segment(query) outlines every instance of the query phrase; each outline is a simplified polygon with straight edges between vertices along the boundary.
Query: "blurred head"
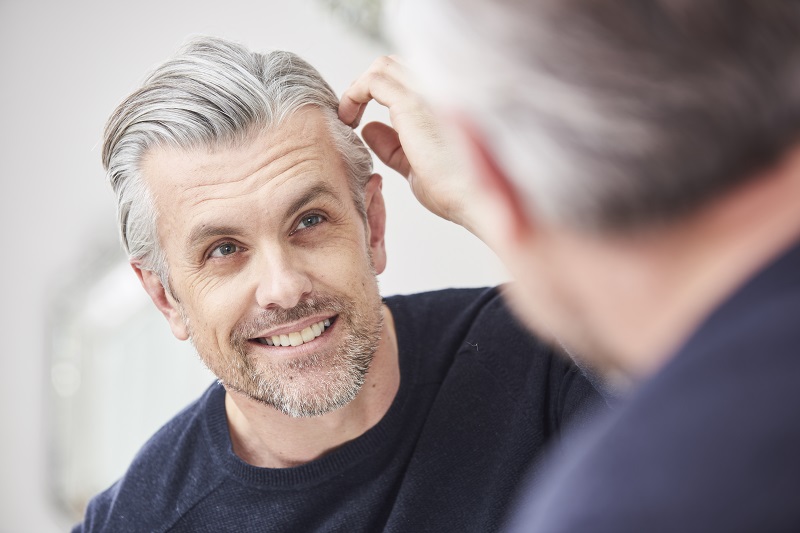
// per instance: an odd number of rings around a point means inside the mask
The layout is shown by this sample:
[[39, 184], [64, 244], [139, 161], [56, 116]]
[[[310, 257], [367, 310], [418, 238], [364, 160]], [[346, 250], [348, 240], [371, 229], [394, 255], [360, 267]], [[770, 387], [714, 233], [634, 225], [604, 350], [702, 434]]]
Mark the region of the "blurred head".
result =
[[179, 339], [191, 339], [203, 361], [229, 390], [293, 416], [316, 416], [341, 407], [353, 400], [363, 384], [382, 332], [382, 312], [376, 277], [385, 267], [383, 236], [385, 218], [379, 176], [371, 174], [371, 157], [353, 131], [338, 120], [336, 96], [312, 67], [290, 53], [254, 54], [235, 44], [207, 37], [188, 44], [179, 55], [165, 63], [117, 108], [108, 124], [103, 158], [118, 199], [121, 236], [142, 284]]
[[593, 232], [624, 232], [655, 224], [668, 224], [758, 174], [795, 142], [800, 126], [800, 6], [796, 2], [657, 0], [398, 0], [396, 36], [437, 100], [466, 114], [502, 170], [523, 197], [524, 207], [540, 220]]
[[[596, 307], [589, 311], [586, 294], [599, 295], [595, 270], [614, 268], [602, 260], [613, 245], [670, 230], [750, 180], [755, 180], [797, 142], [800, 122], [800, 4], [793, 2], [707, 0], [397, 0], [389, 15], [395, 39], [420, 77], [433, 103], [448, 117], [458, 117], [481, 176], [492, 176], [502, 197], [486, 235], [518, 281], [512, 294], [527, 324], [565, 340], [579, 351], [610, 352]], [[622, 294], [606, 294], [606, 316]], [[491, 210], [490, 195], [483, 195], [484, 209]]]

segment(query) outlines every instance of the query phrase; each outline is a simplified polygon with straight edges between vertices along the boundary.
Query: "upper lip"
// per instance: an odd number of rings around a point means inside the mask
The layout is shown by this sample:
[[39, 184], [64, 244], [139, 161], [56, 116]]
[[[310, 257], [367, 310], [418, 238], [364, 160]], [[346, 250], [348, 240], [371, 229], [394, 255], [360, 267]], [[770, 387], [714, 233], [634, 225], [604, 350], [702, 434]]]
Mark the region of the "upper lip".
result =
[[332, 320], [337, 315], [317, 315], [305, 318], [299, 321], [286, 324], [274, 329], [268, 330], [251, 338], [267, 338], [283, 334], [287, 334], [295, 332], [299, 332], [315, 323], [328, 319]]

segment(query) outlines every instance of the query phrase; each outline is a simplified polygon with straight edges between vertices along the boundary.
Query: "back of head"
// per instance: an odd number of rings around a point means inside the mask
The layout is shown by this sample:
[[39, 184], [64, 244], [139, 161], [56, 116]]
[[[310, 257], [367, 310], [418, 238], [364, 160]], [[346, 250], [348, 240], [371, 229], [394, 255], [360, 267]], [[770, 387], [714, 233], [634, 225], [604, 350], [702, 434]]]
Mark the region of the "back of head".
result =
[[119, 225], [123, 244], [131, 259], [141, 263], [142, 268], [158, 272], [166, 286], [167, 276], [166, 260], [158, 242], [154, 204], [140, 173], [141, 162], [151, 148], [164, 146], [187, 150], [199, 147], [222, 148], [246, 141], [262, 130], [276, 126], [293, 113], [307, 105], [323, 109], [334, 142], [341, 154], [348, 171], [356, 205], [360, 206], [364, 186], [372, 171], [371, 156], [354, 132], [337, 119], [338, 99], [330, 87], [313, 67], [293, 53], [278, 50], [264, 54], [251, 52], [241, 45], [218, 38], [202, 37], [190, 41], [179, 53], [156, 69], [141, 86], [118, 106], [106, 125], [102, 158], [110, 182], [117, 196]]
[[436, 93], [464, 109], [476, 124], [485, 141], [537, 217], [558, 224], [598, 232], [619, 232], [670, 222], [690, 213], [766, 169], [794, 144], [800, 131], [800, 2], [772, 0], [413, 0], [404, 2], [394, 14], [400, 21], [396, 37]]

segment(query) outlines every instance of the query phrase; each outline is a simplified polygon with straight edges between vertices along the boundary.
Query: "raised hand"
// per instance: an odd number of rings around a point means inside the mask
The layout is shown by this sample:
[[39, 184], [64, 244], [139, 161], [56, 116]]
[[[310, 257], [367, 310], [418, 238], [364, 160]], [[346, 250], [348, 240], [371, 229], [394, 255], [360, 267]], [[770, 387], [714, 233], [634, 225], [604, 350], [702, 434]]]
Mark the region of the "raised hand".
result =
[[467, 209], [474, 194], [473, 184], [467, 171], [468, 167], [446, 139], [442, 129], [431, 110], [418, 92], [413, 90], [408, 70], [396, 56], [385, 56], [377, 59], [342, 95], [338, 114], [342, 121], [354, 127], [358, 125], [368, 102], [374, 100], [388, 108], [392, 126], [379, 122], [373, 122], [365, 125], [362, 130], [364, 140], [382, 161], [407, 179], [413, 193], [420, 203], [436, 215], [461, 225], [472, 231]]

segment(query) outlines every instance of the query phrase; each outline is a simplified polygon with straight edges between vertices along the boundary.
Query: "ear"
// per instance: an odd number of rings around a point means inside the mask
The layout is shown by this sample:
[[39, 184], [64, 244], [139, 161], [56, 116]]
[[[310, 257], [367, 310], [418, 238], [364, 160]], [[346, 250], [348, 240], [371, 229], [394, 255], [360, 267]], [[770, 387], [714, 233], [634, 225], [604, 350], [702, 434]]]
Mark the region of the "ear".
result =
[[469, 151], [480, 187], [486, 196], [490, 208], [485, 215], [486, 223], [494, 227], [502, 234], [517, 242], [527, 239], [533, 234], [536, 228], [535, 221], [526, 210], [516, 187], [504, 171], [499, 165], [476, 128], [462, 116], [457, 116], [455, 120]]
[[166, 318], [175, 337], [183, 341], [189, 338], [188, 328], [179, 310], [179, 304], [172, 295], [167, 292], [163, 286], [158, 276], [153, 271], [141, 269], [137, 263], [132, 261], [130, 264], [137, 275], [143, 287], [148, 294], [155, 305], [162, 313]]
[[382, 194], [382, 177], [378, 174], [373, 174], [370, 178], [366, 186], [365, 197], [365, 205], [367, 216], [367, 220], [368, 242], [373, 263], [377, 274], [382, 273], [386, 268], [385, 230], [386, 214], [384, 200]]

